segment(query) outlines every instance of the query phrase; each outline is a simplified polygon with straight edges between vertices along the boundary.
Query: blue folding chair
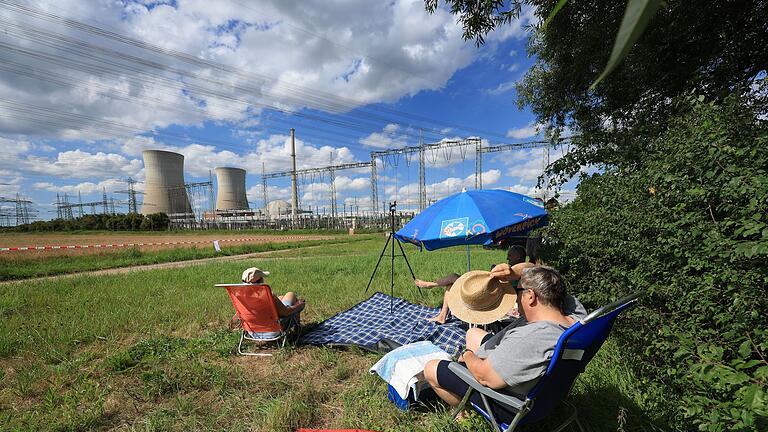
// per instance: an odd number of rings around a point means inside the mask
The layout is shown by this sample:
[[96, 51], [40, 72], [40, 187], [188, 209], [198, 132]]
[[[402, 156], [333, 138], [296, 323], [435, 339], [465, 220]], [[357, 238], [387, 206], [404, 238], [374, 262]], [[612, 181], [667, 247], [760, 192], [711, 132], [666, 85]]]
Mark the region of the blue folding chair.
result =
[[[470, 386], [454, 414], [461, 412], [473, 391], [478, 391], [483, 407], [470, 401], [471, 406], [492, 423], [494, 429], [502, 432], [513, 431], [517, 426], [540, 420], [549, 415], [561, 401], [572, 407], [572, 414], [552, 432], [558, 432], [574, 421], [582, 432], [582, 427], [578, 420], [576, 408], [564, 401], [579, 374], [585, 370], [586, 366], [606, 340], [618, 315], [636, 303], [641, 294], [632, 294], [596, 310], [570, 327], [560, 336], [545, 374], [523, 399], [500, 393], [477, 382], [467, 368], [457, 363], [448, 364], [450, 369]], [[510, 424], [498, 423], [491, 407], [489, 399], [516, 414]]]

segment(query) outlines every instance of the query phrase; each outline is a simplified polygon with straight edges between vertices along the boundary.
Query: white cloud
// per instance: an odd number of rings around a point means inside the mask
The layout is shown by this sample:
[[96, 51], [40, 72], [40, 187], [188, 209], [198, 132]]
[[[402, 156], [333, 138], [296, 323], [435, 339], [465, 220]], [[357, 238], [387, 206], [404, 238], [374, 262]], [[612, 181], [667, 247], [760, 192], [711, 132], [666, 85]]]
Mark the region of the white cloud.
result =
[[[464, 189], [471, 190], [475, 188], [475, 173], [463, 178], [455, 177], [449, 177], [437, 182], [426, 184], [427, 200], [438, 200], [452, 194], [460, 192]], [[410, 202], [418, 202], [418, 183], [414, 182], [394, 188], [394, 185], [387, 185], [384, 189], [384, 195], [388, 201], [396, 200]], [[492, 169], [483, 172], [482, 179], [484, 188], [488, 188], [498, 183], [502, 176], [501, 170]]]
[[405, 137], [397, 135], [396, 134], [400, 128], [400, 126], [396, 124], [388, 124], [383, 128], [382, 132], [374, 132], [359, 140], [360, 143], [369, 147], [389, 149], [390, 148], [398, 148], [407, 145]]
[[[37, 182], [32, 185], [35, 189], [45, 190], [50, 192], [74, 194], [88, 195], [105, 191], [109, 193], [121, 190], [127, 190], [127, 183], [120, 179], [107, 179], [96, 183], [88, 182], [71, 185], [57, 185], [50, 182]], [[136, 189], [141, 190], [138, 186]]]
[[[60, 47], [47, 47], [25, 40], [16, 28], [6, 28], [5, 38], [42, 54], [61, 55], [61, 47], [71, 51], [54, 65], [46, 61], [9, 53], [4, 60], [47, 72], [35, 79], [8, 72], [0, 72], [0, 99], [43, 107], [46, 112], [23, 116], [7, 105], [0, 105], [0, 132], [72, 139], [122, 138], [172, 125], [200, 125], [205, 121], [241, 123], [267, 106], [277, 106], [291, 111], [309, 107], [329, 112], [346, 112], [364, 104], [393, 101], [426, 90], [440, 90], [454, 73], [476, 59], [480, 52], [462, 38], [462, 30], [448, 11], [442, 9], [429, 16], [421, 0], [398, 0], [373, 4], [322, 0], [304, 1], [298, 14], [294, 5], [278, 0], [258, 2], [217, 2], [214, 8], [205, 0], [188, 0], [171, 3], [101, 2], [92, 5], [72, 0], [41, 0], [31, 6], [110, 30], [165, 49], [181, 52], [236, 69], [234, 73], [197, 62], [192, 63], [62, 26], [5, 11], [0, 13], [27, 28], [60, 33]], [[98, 74], [84, 71], [82, 67], [71, 67], [67, 60], [80, 61], [86, 56], [100, 67], [113, 68]], [[67, 36], [92, 45], [78, 55], [76, 46], [66, 40]], [[53, 114], [57, 119], [41, 125], [41, 118]]]
[[137, 159], [129, 159], [119, 154], [99, 152], [91, 153], [80, 150], [71, 150], [58, 153], [55, 160], [42, 156], [29, 155], [12, 159], [0, 159], [0, 169], [4, 169], [9, 171], [64, 178], [81, 178], [127, 176], [136, 176], [142, 168], [142, 162]]
[[501, 83], [496, 87], [492, 89], [486, 90], [486, 93], [493, 95], [499, 95], [507, 92], [514, 89], [517, 81], [509, 81]]
[[543, 125], [533, 122], [531, 122], [526, 125], [519, 128], [515, 128], [508, 130], [506, 136], [511, 138], [518, 139], [522, 139], [529, 138], [533, 137], [537, 135], [542, 131]]
[[[513, 19], [510, 24], [497, 27], [495, 30], [488, 34], [486, 38], [487, 41], [503, 41], [511, 38], [520, 39], [524, 38], [529, 32], [529, 27], [538, 23], [539, 19], [535, 14], [536, 8], [527, 4], [523, 6], [518, 19]], [[511, 55], [517, 54], [513, 50], [510, 54]]]

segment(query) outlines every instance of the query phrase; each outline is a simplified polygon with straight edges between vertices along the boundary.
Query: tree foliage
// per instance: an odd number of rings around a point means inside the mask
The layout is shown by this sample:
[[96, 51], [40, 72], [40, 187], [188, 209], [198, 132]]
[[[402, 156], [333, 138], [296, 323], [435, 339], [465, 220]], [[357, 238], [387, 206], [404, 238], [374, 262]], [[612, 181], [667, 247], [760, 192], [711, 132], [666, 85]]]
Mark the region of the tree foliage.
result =
[[[445, 2], [450, 5], [451, 13], [457, 16], [458, 21], [462, 26], [464, 32], [463, 36], [465, 40], [475, 39], [477, 46], [484, 44], [484, 36], [498, 26], [508, 24], [519, 17], [523, 1], [517, 0], [506, 1], [502, 0], [454, 0]], [[431, 13], [435, 12], [439, 6], [440, 0], [424, 0], [426, 10]]]
[[[554, 182], [564, 182], [587, 166], [598, 167], [598, 173], [581, 179], [576, 200], [555, 212], [545, 233], [548, 243], [544, 258], [569, 277], [572, 288], [592, 308], [635, 290], [649, 293], [617, 328], [625, 359], [639, 377], [649, 417], [667, 422], [674, 430], [745, 431], [768, 430], [768, 313], [768, 173], [768, 84], [768, 1], [666, 1], [617, 67], [595, 87], [589, 88], [608, 61], [614, 39], [624, 16], [626, 3], [606, 0], [584, 1], [526, 0], [541, 20], [551, 15], [547, 26], [537, 26], [529, 38], [528, 51], [536, 60], [518, 87], [518, 104], [530, 106], [540, 122], [551, 125], [555, 136], [567, 127], [574, 135], [568, 154], [547, 168]], [[465, 26], [465, 37], [492, 30], [493, 17], [507, 11], [505, 2], [446, 0]]]
[[84, 215], [71, 220], [57, 219], [46, 221], [38, 221], [28, 224], [22, 225], [12, 228], [12, 230], [25, 232], [54, 231], [108, 230], [113, 231], [154, 230], [167, 230], [169, 226], [170, 221], [168, 217], [165, 213], [161, 213], [145, 215], [133, 213], [117, 215], [104, 214]]
[[[647, 27], [618, 67], [593, 89], [589, 88], [608, 62], [613, 44], [624, 15], [626, 3], [607, 0], [593, 1], [570, 1], [554, 16], [546, 27], [536, 26], [529, 40], [529, 54], [536, 60], [518, 86], [518, 104], [530, 106], [540, 122], [551, 125], [557, 132], [567, 128], [575, 135], [569, 154], [552, 166], [552, 181], [565, 181], [586, 165], [594, 164], [620, 166], [636, 163], [638, 154], [646, 150], [647, 139], [636, 140], [639, 131], [644, 136], [663, 134], [668, 117], [677, 114], [672, 99], [689, 91], [704, 96], [709, 100], [721, 100], [736, 89], [749, 90], [751, 83], [768, 69], [768, 2], [757, 0], [726, 0], [714, 2], [703, 0], [669, 1], [651, 18]], [[502, 22], [521, 4], [516, 2], [445, 0], [465, 29], [465, 37], [474, 39], [494, 29], [493, 23]], [[551, 0], [526, 0], [524, 7], [535, 7], [537, 16], [542, 23], [559, 3]], [[426, 0], [426, 6], [434, 8], [438, 0]]]
[[546, 234], [551, 245], [545, 258], [568, 275], [572, 287], [586, 302], [597, 306], [628, 292], [641, 291], [648, 293], [632, 316], [619, 324], [628, 360], [646, 383], [650, 402], [660, 410], [666, 407], [672, 428], [685, 431], [692, 424], [705, 431], [754, 431], [768, 428], [768, 314], [768, 265], [768, 126], [739, 98], [731, 95], [721, 104], [687, 96], [675, 104], [685, 113], [670, 119], [667, 132], [649, 144], [649, 151], [641, 155], [640, 168], [630, 171], [614, 169], [581, 180], [577, 200], [556, 212]]

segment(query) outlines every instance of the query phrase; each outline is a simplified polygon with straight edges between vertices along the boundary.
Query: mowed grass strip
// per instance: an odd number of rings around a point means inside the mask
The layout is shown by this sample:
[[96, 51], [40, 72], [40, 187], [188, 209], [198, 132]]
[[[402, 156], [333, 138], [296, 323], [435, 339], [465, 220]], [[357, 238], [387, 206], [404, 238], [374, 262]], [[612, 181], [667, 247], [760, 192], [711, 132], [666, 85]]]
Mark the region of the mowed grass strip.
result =
[[[388, 292], [390, 260], [387, 252], [369, 294], [363, 291], [385, 240], [379, 237], [368, 241], [342, 245], [325, 245], [305, 252], [314, 256], [236, 262], [219, 262], [195, 267], [106, 276], [80, 276], [59, 280], [47, 280], [0, 287], [0, 430], [223, 430], [292, 431], [298, 427], [361, 428], [382, 431], [464, 431], [491, 430], [476, 416], [461, 424], [453, 423], [442, 404], [402, 413], [386, 399], [386, 385], [367, 370], [380, 356], [354, 349], [340, 350], [318, 347], [271, 348], [272, 358], [244, 358], [232, 354], [239, 334], [226, 328], [233, 311], [225, 291], [212, 284], [237, 281], [244, 267], [255, 265], [272, 271], [269, 281], [276, 293], [295, 291], [309, 303], [301, 320], [306, 324], [317, 323], [367, 298], [376, 290]], [[592, 430], [647, 430], [651, 427], [633, 377], [615, 358], [619, 347], [609, 342], [577, 384], [572, 400], [585, 411]], [[423, 253], [404, 245], [417, 277], [432, 278], [467, 268], [463, 249]], [[401, 258], [396, 258], [396, 295], [437, 307], [442, 299], [443, 290], [427, 290], [420, 297]], [[472, 248], [473, 268], [486, 268], [503, 258], [503, 253]], [[552, 425], [544, 424], [531, 430], [546, 430]]]
[[46, 256], [46, 251], [33, 254], [0, 253], [0, 281], [14, 280], [94, 270], [183, 261], [221, 256], [231, 256], [251, 253], [293, 249], [326, 244], [344, 244], [369, 240], [372, 235], [358, 235], [356, 236], [342, 236], [328, 240], [311, 240], [254, 244], [234, 245], [223, 243], [221, 252], [216, 252], [212, 246], [203, 248], [184, 247], [156, 250], [142, 250], [138, 248], [119, 249], [87, 254]]

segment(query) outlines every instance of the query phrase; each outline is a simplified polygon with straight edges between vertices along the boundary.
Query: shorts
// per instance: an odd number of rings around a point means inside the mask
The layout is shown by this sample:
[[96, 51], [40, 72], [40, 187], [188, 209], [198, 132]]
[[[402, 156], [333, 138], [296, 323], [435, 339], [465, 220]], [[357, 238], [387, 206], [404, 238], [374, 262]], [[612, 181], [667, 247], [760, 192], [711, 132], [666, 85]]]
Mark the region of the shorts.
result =
[[[470, 387], [453, 372], [449, 368], [450, 361], [443, 360], [438, 363], [437, 370], [437, 379], [439, 386], [462, 398], [463, 396]], [[509, 424], [516, 414], [512, 411], [489, 399], [489, 403], [492, 409], [497, 422]], [[468, 400], [484, 410], [486, 410], [478, 391], [474, 391]], [[506, 394], [511, 394], [503, 391], [497, 390], [501, 393]], [[463, 363], [459, 363], [461, 366], [466, 367]]]

